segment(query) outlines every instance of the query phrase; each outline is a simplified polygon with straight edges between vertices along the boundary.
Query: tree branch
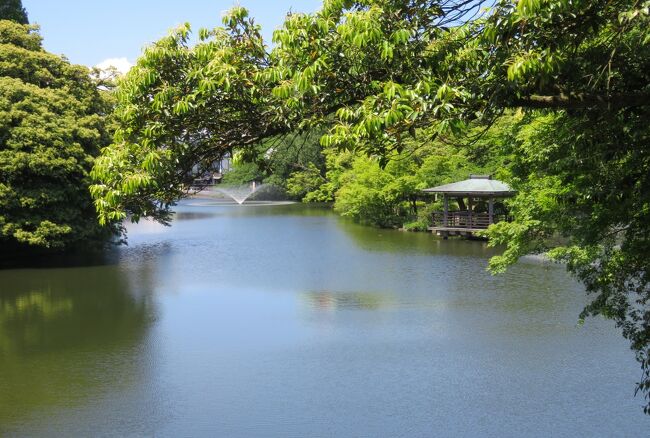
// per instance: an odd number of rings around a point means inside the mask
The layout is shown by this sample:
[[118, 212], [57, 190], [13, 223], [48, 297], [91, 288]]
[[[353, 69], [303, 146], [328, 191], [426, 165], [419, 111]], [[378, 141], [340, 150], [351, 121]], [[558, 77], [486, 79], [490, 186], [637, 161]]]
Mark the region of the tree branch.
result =
[[515, 99], [509, 106], [515, 107], [538, 108], [575, 109], [594, 107], [613, 109], [650, 105], [650, 92], [639, 92], [635, 93], [590, 94], [583, 93], [552, 95], [551, 96], [533, 95], [525, 98]]

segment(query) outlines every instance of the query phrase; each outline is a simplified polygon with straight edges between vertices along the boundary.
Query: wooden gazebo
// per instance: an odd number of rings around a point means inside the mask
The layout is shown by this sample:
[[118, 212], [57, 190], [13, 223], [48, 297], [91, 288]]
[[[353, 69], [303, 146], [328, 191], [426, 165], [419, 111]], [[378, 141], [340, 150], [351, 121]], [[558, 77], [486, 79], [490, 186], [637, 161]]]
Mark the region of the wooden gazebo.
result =
[[[470, 175], [469, 179], [422, 190], [426, 193], [431, 193], [443, 196], [443, 211], [433, 213], [433, 226], [429, 230], [445, 238], [450, 235], [458, 235], [473, 236], [476, 231], [485, 230], [490, 224], [509, 220], [505, 210], [500, 202], [496, 205], [499, 199], [513, 196], [514, 192], [506, 183], [493, 179], [488, 175]], [[458, 210], [450, 211], [449, 204], [450, 199], [456, 201], [458, 205]]]

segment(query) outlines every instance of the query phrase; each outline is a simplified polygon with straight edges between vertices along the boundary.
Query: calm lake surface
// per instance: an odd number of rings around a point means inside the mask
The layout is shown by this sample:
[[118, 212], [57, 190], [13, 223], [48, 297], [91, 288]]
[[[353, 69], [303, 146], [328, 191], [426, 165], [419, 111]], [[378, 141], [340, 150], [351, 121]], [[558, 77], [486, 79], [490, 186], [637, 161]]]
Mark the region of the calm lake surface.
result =
[[116, 249], [99, 259], [51, 260], [40, 269], [0, 269], [0, 436], [217, 436], [221, 437], [440, 436], [649, 436], [650, 419], [642, 414], [643, 399], [632, 396], [641, 371], [628, 346], [610, 322], [594, 318], [577, 327], [578, 314], [586, 300], [584, 291], [559, 266], [525, 260], [500, 277], [491, 277], [484, 269], [492, 251], [479, 241], [439, 240], [430, 235], [380, 230], [349, 224], [325, 210], [297, 205], [253, 206], [216, 205], [204, 200], [190, 200], [179, 205], [172, 228], [145, 222], [129, 227], [129, 246]]

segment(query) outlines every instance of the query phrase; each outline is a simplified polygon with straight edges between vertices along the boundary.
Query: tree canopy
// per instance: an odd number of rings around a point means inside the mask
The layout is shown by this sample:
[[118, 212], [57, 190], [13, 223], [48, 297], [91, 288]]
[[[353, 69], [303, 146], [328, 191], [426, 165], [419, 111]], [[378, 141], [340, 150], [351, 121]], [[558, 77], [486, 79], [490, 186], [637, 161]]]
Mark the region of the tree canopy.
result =
[[[206, 169], [228, 151], [253, 156], [266, 139], [316, 129], [327, 130], [320, 143], [326, 150], [351, 151], [371, 157], [377, 163], [347, 162], [368, 177], [354, 190], [382, 210], [387, 197], [370, 190], [376, 180], [388, 185], [387, 175], [378, 173], [393, 158], [418, 147], [410, 143], [453, 142], [480, 161], [482, 153], [508, 157], [501, 171], [519, 194], [510, 202], [515, 222], [498, 224], [488, 231], [493, 244], [506, 244], [505, 254], [492, 260], [491, 269], [500, 271], [526, 253], [547, 253], [580, 278], [595, 297], [583, 314], [601, 314], [614, 319], [631, 342], [645, 373], [638, 389], [650, 395], [650, 197], [649, 101], [650, 95], [650, 0], [510, 0], [484, 1], [444, 0], [326, 0], [316, 14], [288, 14], [283, 27], [274, 33], [274, 48], [267, 50], [258, 27], [243, 8], [236, 7], [223, 17], [223, 27], [199, 30], [197, 44], [190, 44], [190, 25], [184, 25], [148, 48], [119, 87], [117, 114], [121, 123], [112, 146], [104, 150], [92, 173], [97, 182], [91, 188], [101, 223], [109, 224], [130, 217], [150, 216], [166, 222], [172, 202], [185, 195], [192, 165]], [[487, 129], [515, 107], [525, 110], [508, 141], [476, 148]], [[349, 212], [359, 211], [358, 196], [343, 195]], [[305, 184], [319, 177], [308, 169], [299, 176]], [[345, 175], [344, 169], [327, 183], [334, 184]], [[393, 172], [390, 181], [408, 182]]]
[[0, 20], [9, 20], [14, 21], [20, 24], [29, 24], [27, 13], [25, 9], [22, 5], [22, 0], [0, 0]]
[[117, 225], [103, 229], [97, 224], [93, 203], [88, 191], [89, 180], [88, 173], [100, 148], [110, 142], [106, 117], [112, 108], [102, 99], [88, 69], [73, 65], [60, 57], [43, 51], [36, 27], [0, 19], [0, 242], [3, 252], [21, 248], [64, 249], [72, 245], [100, 239], [113, 231]]

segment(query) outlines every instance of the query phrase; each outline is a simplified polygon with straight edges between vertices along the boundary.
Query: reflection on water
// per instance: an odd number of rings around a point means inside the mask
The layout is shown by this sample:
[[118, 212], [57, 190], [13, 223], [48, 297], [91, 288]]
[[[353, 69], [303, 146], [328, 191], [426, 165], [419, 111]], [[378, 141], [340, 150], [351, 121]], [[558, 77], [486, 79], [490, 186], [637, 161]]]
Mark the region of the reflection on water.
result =
[[399, 232], [394, 230], [378, 229], [348, 222], [343, 229], [346, 233], [359, 247], [369, 251], [404, 253], [418, 253], [434, 255], [447, 255], [455, 257], [475, 257], [486, 258], [498, 253], [497, 249], [487, 247], [487, 242], [456, 239], [444, 240], [438, 238], [429, 233]]
[[352, 309], [375, 310], [385, 306], [388, 302], [387, 298], [378, 294], [358, 292], [346, 293], [316, 292], [304, 293], [305, 300], [312, 306], [322, 310]]
[[497, 278], [486, 272], [487, 259], [496, 252], [483, 243], [458, 240], [440, 241], [430, 234], [371, 229], [352, 224], [326, 210], [299, 205], [211, 206], [199, 199], [180, 204], [172, 228], [145, 221], [129, 227], [129, 246], [111, 250], [98, 259], [58, 260], [46, 269], [0, 269], [0, 435], [17, 436], [433, 436], [645, 436], [650, 424], [632, 393], [639, 368], [623, 339], [611, 324], [600, 319], [588, 320], [584, 327], [576, 327], [577, 317], [586, 300], [583, 289], [555, 265], [535, 260], [524, 261]]
[[189, 212], [178, 212], [174, 214], [174, 220], [189, 220], [206, 219], [214, 216], [212, 213], [195, 211]]
[[[128, 272], [114, 265], [36, 270], [30, 269], [1, 271], [0, 304], [0, 419], [0, 433], [3, 425], [25, 420], [36, 408], [40, 409], [86, 403], [99, 392], [137, 383], [139, 369], [144, 363], [139, 346], [154, 315], [146, 283], [147, 273], [142, 271]], [[137, 282], [132, 282], [133, 276], [137, 276]]]

